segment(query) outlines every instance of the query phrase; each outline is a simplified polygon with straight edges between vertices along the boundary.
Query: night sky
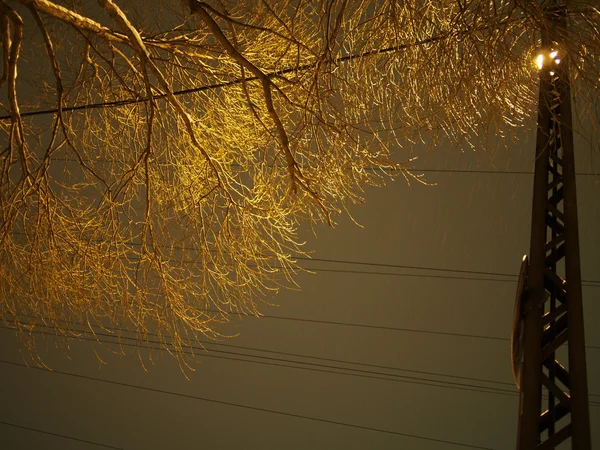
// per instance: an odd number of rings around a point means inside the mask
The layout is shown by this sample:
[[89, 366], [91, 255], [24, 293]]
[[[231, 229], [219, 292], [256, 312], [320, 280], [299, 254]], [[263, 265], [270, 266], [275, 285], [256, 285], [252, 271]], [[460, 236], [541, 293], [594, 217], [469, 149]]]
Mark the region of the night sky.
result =
[[[517, 278], [522, 256], [529, 251], [535, 132], [532, 122], [517, 142], [497, 151], [479, 147], [473, 152], [442, 146], [409, 154], [398, 148], [395, 161], [419, 157], [413, 164], [415, 173], [423, 172], [431, 186], [406, 182], [401, 176], [383, 188], [367, 188], [364, 204], [351, 208], [358, 226], [347, 216], [335, 217], [336, 226], [302, 227], [301, 236], [315, 260], [298, 262], [315, 273], [301, 273], [296, 277], [301, 289], [282, 291], [259, 307], [265, 318], [233, 317], [222, 333], [239, 336], [205, 344], [208, 352], [199, 349], [195, 364], [182, 371], [174, 357], [156, 352], [150, 364], [145, 349], [140, 350], [143, 367], [135, 349], [124, 345], [125, 357], [97, 347], [100, 363], [89, 341], [72, 341], [70, 351], [56, 348], [51, 337], [40, 344], [40, 357], [54, 372], [26, 366], [13, 332], [0, 323], [0, 449], [90, 450], [108, 448], [135, 450], [199, 449], [372, 449], [447, 450], [465, 448], [508, 450], [516, 445], [518, 394], [511, 375], [510, 338]], [[597, 145], [575, 140], [581, 253], [592, 443], [600, 446], [600, 327], [595, 326], [600, 315], [600, 155]], [[120, 350], [109, 343], [107, 349]]]
[[[438, 271], [324, 261], [300, 262], [317, 272], [299, 274], [300, 291], [286, 291], [266, 300], [280, 306], [262, 306], [262, 313], [276, 317], [234, 319], [223, 331], [240, 335], [209, 346], [210, 352], [200, 355], [187, 381], [174, 359], [164, 353], [144, 370], [131, 347], [126, 358], [98, 350], [107, 365], [100, 364], [88, 342], [73, 342], [69, 358], [49, 341], [41, 356], [56, 373], [25, 367], [11, 330], [0, 329], [1, 356], [0, 421], [82, 440], [78, 441], [1, 424], [2, 449], [92, 449], [104, 446], [127, 449], [332, 449], [430, 449], [487, 448], [501, 450], [515, 448], [518, 398], [510, 375], [509, 344], [516, 280], [522, 255], [528, 252], [534, 140], [530, 131], [519, 143], [493, 155], [481, 148], [469, 154], [443, 147], [422, 155], [414, 164], [437, 186], [407, 185], [401, 178], [383, 188], [367, 190], [365, 204], [351, 210], [362, 229], [345, 217], [338, 218], [336, 228], [318, 227], [316, 237], [307, 229], [302, 233], [314, 258], [442, 269]], [[582, 278], [597, 282], [583, 285], [587, 354], [593, 443], [600, 444], [600, 332], [594, 321], [600, 317], [600, 177], [579, 174], [578, 183]], [[600, 156], [581, 144], [576, 152], [577, 173], [599, 173]], [[510, 274], [501, 276], [476, 274], [471, 271]], [[485, 171], [506, 171], [527, 173], [489, 173]]]

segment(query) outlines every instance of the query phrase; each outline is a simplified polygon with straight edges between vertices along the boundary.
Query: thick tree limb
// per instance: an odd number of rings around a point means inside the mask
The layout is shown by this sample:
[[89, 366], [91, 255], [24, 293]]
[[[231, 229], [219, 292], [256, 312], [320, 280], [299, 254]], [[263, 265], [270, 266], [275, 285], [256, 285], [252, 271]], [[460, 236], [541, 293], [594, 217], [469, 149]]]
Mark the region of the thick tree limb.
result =
[[0, 78], [0, 89], [3, 85], [6, 80], [7, 80], [9, 68], [10, 46], [11, 45], [10, 38], [10, 32], [9, 19], [7, 13], [2, 9], [5, 8], [4, 3], [0, 3], [0, 29], [2, 45], [3, 57], [3, 68], [2, 75]]
[[19, 158], [22, 170], [22, 175], [23, 179], [27, 179], [30, 173], [22, 120], [20, 113], [17, 91], [18, 64], [20, 53], [23, 34], [23, 22], [19, 14], [13, 9], [9, 7], [3, 1], [0, 5], [1, 11], [9, 20], [13, 27], [13, 35], [9, 47], [8, 70], [8, 94], [10, 109], [11, 122], [10, 145], [11, 149], [16, 147], [19, 154]]
[[71, 10], [48, 0], [15, 0], [22, 4], [67, 23], [79, 29], [88, 31], [106, 39], [122, 42], [126, 42], [127, 38], [121, 34], [117, 33], [112, 30], [89, 18], [81, 15]]

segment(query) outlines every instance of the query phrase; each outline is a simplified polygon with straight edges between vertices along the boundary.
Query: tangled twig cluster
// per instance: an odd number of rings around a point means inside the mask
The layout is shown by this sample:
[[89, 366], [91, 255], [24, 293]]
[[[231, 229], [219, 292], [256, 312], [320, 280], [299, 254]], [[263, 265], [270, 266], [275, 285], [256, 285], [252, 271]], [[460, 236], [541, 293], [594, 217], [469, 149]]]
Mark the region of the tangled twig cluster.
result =
[[[154, 333], [182, 362], [189, 339], [219, 335], [219, 325], [232, 312], [258, 314], [257, 303], [264, 293], [292, 283], [297, 267], [293, 258], [304, 250], [296, 235], [300, 220], [331, 223], [331, 216], [360, 200], [364, 184], [382, 184], [389, 174], [401, 173], [409, 180], [419, 181], [395, 155], [403, 150], [407, 160], [413, 144], [449, 141], [462, 146], [482, 146], [490, 135], [508, 135], [535, 114], [536, 69], [533, 62], [550, 9], [543, 2], [506, 0], [442, 1], [369, 1], [323, 0], [314, 2], [257, 0], [208, 2], [164, 0], [126, 1], [0, 0], [3, 63], [0, 132], [3, 137], [0, 158], [0, 316], [18, 331], [35, 355], [34, 322], [53, 327], [58, 335], [70, 336], [76, 323], [134, 331], [141, 341]], [[573, 84], [587, 121], [597, 128], [599, 13], [590, 0], [566, 3], [569, 28], [560, 32], [573, 70]], [[26, 89], [16, 76], [26, 66], [34, 83]]]

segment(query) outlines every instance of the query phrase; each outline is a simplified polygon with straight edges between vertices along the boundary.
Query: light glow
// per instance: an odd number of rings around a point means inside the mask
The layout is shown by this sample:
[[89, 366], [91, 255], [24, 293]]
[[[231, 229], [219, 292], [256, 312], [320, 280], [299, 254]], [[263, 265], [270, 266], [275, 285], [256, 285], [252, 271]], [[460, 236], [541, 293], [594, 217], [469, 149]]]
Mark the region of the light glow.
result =
[[536, 63], [537, 65], [540, 70], [543, 68], [544, 56], [543, 54], [539, 54], [536, 59]]
[[[539, 53], [536, 58], [536, 63], [537, 67], [541, 70], [543, 68], [545, 60], [545, 53]], [[555, 64], [560, 64], [560, 60], [558, 57], [557, 59], [558, 53], [556, 50], [553, 50], [548, 53], [547, 54]]]

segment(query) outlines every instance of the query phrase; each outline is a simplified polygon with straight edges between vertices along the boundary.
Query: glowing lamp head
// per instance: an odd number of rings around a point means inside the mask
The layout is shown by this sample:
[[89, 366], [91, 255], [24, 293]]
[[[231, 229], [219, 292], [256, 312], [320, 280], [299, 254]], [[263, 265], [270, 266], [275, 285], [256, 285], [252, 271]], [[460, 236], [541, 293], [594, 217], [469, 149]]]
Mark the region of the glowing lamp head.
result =
[[552, 50], [548, 53], [543, 52], [538, 54], [536, 58], [536, 64], [540, 70], [543, 68], [546, 59], [546, 55], [548, 56], [550, 60], [556, 64], [560, 64], [560, 60], [558, 57], [558, 53], [556, 50]]
[[541, 53], [537, 56], [536, 60], [536, 64], [540, 70], [543, 68], [544, 59], [544, 55]]

